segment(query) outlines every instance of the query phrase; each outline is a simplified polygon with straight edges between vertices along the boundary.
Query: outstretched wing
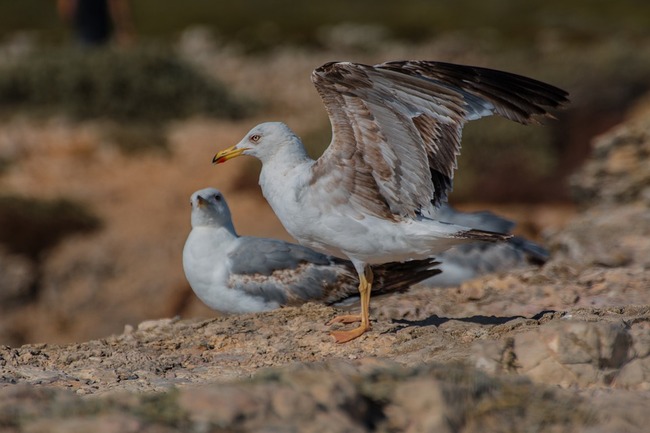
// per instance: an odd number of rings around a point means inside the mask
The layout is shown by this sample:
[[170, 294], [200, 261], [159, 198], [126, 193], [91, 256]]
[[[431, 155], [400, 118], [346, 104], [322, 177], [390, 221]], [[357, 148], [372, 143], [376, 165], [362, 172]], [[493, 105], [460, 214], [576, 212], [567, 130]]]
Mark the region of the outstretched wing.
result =
[[462, 127], [466, 122], [486, 116], [496, 114], [524, 124], [533, 123], [538, 116], [549, 116], [548, 109], [559, 107], [568, 101], [566, 91], [532, 79], [496, 70], [438, 62], [414, 61], [385, 62], [374, 66], [344, 62], [326, 64], [313, 71], [312, 80], [326, 107], [332, 126], [332, 140], [330, 146], [313, 166], [312, 183], [326, 182], [327, 188], [345, 191], [351, 204], [364, 212], [387, 218], [432, 216], [436, 207], [445, 200], [452, 185], [453, 174], [460, 149]]

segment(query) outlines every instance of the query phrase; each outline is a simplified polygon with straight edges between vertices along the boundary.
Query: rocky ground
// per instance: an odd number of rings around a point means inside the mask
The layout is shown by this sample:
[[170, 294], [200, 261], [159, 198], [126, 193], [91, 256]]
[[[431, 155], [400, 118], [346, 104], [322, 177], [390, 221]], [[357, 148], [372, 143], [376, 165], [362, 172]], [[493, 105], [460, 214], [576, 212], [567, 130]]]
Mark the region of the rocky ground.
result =
[[[49, 341], [41, 344], [0, 346], [0, 432], [70, 432], [94, 430], [108, 432], [331, 431], [335, 432], [398, 431], [482, 432], [486, 431], [587, 432], [644, 432], [650, 421], [650, 251], [650, 109], [639, 109], [630, 120], [594, 141], [594, 156], [572, 182], [580, 209], [565, 225], [541, 223], [553, 258], [541, 268], [528, 268], [483, 277], [449, 289], [416, 287], [406, 294], [372, 300], [373, 331], [344, 346], [333, 343], [324, 324], [338, 312], [332, 308], [313, 304], [261, 314], [217, 317], [195, 304], [180, 273], [170, 285], [168, 268], [175, 265], [185, 234], [172, 228], [188, 223], [189, 212], [172, 204], [187, 201], [186, 190], [206, 187], [206, 179], [217, 179], [214, 168], [206, 164], [215, 148], [238, 141], [243, 125], [189, 122], [173, 130], [174, 164], [157, 155], [131, 160], [88, 138], [95, 133], [90, 126], [72, 133], [66, 125], [48, 124], [46, 129], [16, 128], [10, 139], [23, 162], [2, 178], [3, 186], [49, 195], [64, 190], [88, 201], [112, 222], [100, 234], [71, 241], [54, 252], [47, 264], [39, 303], [26, 310], [6, 313], [0, 321], [19, 323], [30, 341]], [[258, 236], [281, 233], [267, 208], [259, 208], [259, 196], [246, 191], [231, 201], [236, 223], [254, 212]], [[87, 331], [111, 336], [79, 343], [52, 344], [63, 329], [78, 337], [89, 323], [105, 320], [106, 326]], [[238, 166], [225, 164], [214, 186], [232, 194]], [[1, 278], [26, 279], [31, 273], [15, 263]], [[153, 319], [135, 324], [143, 303]], [[121, 288], [120, 297], [102, 295], [103, 287]], [[84, 178], [104, 179], [91, 189], [84, 185]], [[144, 213], [157, 221], [124, 217]], [[126, 264], [139, 259], [136, 270]], [[120, 177], [109, 170], [119, 165]]]

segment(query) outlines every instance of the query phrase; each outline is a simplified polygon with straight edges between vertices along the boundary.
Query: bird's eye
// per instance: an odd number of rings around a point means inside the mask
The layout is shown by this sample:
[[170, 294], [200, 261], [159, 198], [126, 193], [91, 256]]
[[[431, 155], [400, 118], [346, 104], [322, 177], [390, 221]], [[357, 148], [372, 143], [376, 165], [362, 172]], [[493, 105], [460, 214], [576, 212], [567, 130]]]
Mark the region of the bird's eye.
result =
[[258, 134], [254, 134], [250, 136], [249, 139], [251, 142], [256, 143], [261, 139], [261, 136]]
[[219, 194], [216, 194], [214, 197], [214, 199], [218, 202], [220, 202], [222, 198], [223, 197]]

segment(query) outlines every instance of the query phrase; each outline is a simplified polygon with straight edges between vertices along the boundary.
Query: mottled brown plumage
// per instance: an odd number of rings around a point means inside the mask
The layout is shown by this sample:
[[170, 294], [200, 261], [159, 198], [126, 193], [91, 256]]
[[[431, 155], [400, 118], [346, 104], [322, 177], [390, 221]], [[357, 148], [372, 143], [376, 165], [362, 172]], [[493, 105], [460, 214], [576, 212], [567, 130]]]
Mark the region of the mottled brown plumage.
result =
[[382, 218], [411, 217], [418, 215], [433, 216], [435, 207], [445, 200], [450, 189], [461, 145], [461, 131], [467, 121], [495, 113], [523, 124], [534, 123], [539, 116], [550, 116], [548, 109], [558, 108], [567, 102], [567, 92], [531, 78], [485, 68], [424, 61], [385, 62], [374, 66], [343, 62], [325, 64], [313, 72], [312, 80], [324, 103], [332, 124], [332, 143], [314, 166], [312, 183], [318, 183], [323, 176], [329, 183], [334, 181], [328, 173], [337, 172], [339, 187], [351, 191], [350, 201], [365, 212]]

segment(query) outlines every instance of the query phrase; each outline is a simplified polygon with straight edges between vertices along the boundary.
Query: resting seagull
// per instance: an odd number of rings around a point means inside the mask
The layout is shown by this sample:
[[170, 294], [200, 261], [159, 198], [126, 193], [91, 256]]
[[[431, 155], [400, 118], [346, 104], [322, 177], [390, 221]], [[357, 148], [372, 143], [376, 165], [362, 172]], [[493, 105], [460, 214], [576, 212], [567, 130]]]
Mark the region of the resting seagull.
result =
[[[183, 265], [187, 280], [198, 298], [212, 309], [225, 313], [241, 313], [267, 311], [284, 306], [300, 305], [310, 301], [332, 304], [340, 303], [358, 295], [358, 277], [354, 267], [349, 261], [321, 254], [303, 246], [272, 239], [238, 236], [234, 228], [228, 206], [222, 194], [214, 188], [204, 188], [191, 195], [191, 218], [192, 228], [183, 251]], [[434, 259], [426, 259], [377, 266], [373, 270], [377, 276], [379, 293], [406, 291], [411, 285], [430, 277], [440, 272]]]
[[[542, 265], [549, 259], [549, 253], [541, 246], [529, 240], [519, 236], [514, 236], [505, 242], [493, 243], [479, 242], [459, 245], [437, 255], [436, 259], [441, 263], [438, 267], [442, 272], [422, 282], [422, 285], [432, 287], [444, 287], [457, 286], [467, 280], [489, 273], [503, 271], [530, 265]], [[513, 230], [516, 224], [512, 221], [488, 211], [468, 212], [461, 212], [456, 210], [448, 204], [442, 204], [435, 217], [442, 221], [494, 232], [509, 233]]]
[[534, 123], [537, 116], [550, 116], [547, 109], [556, 108], [567, 102], [567, 93], [560, 89], [526, 77], [484, 68], [425, 61], [397, 61], [372, 66], [347, 62], [329, 62], [313, 71], [312, 80], [326, 107], [332, 126], [332, 140], [328, 148], [318, 160], [310, 159], [301, 141], [284, 123], [276, 122], [258, 124], [237, 144], [216, 154], [212, 162], [221, 163], [243, 154], [256, 157], [263, 163], [259, 182], [265, 197], [288, 232], [303, 245], [324, 253], [352, 260], [360, 280], [361, 312], [359, 316], [343, 316], [333, 320], [344, 323], [360, 321], [360, 325], [353, 330], [332, 332], [336, 342], [346, 342], [358, 337], [370, 328], [368, 313], [373, 274], [370, 265], [429, 257], [460, 243], [505, 240], [509, 236], [436, 221], [436, 210], [447, 198], [460, 148], [462, 128], [466, 122], [494, 114], [525, 124]]

